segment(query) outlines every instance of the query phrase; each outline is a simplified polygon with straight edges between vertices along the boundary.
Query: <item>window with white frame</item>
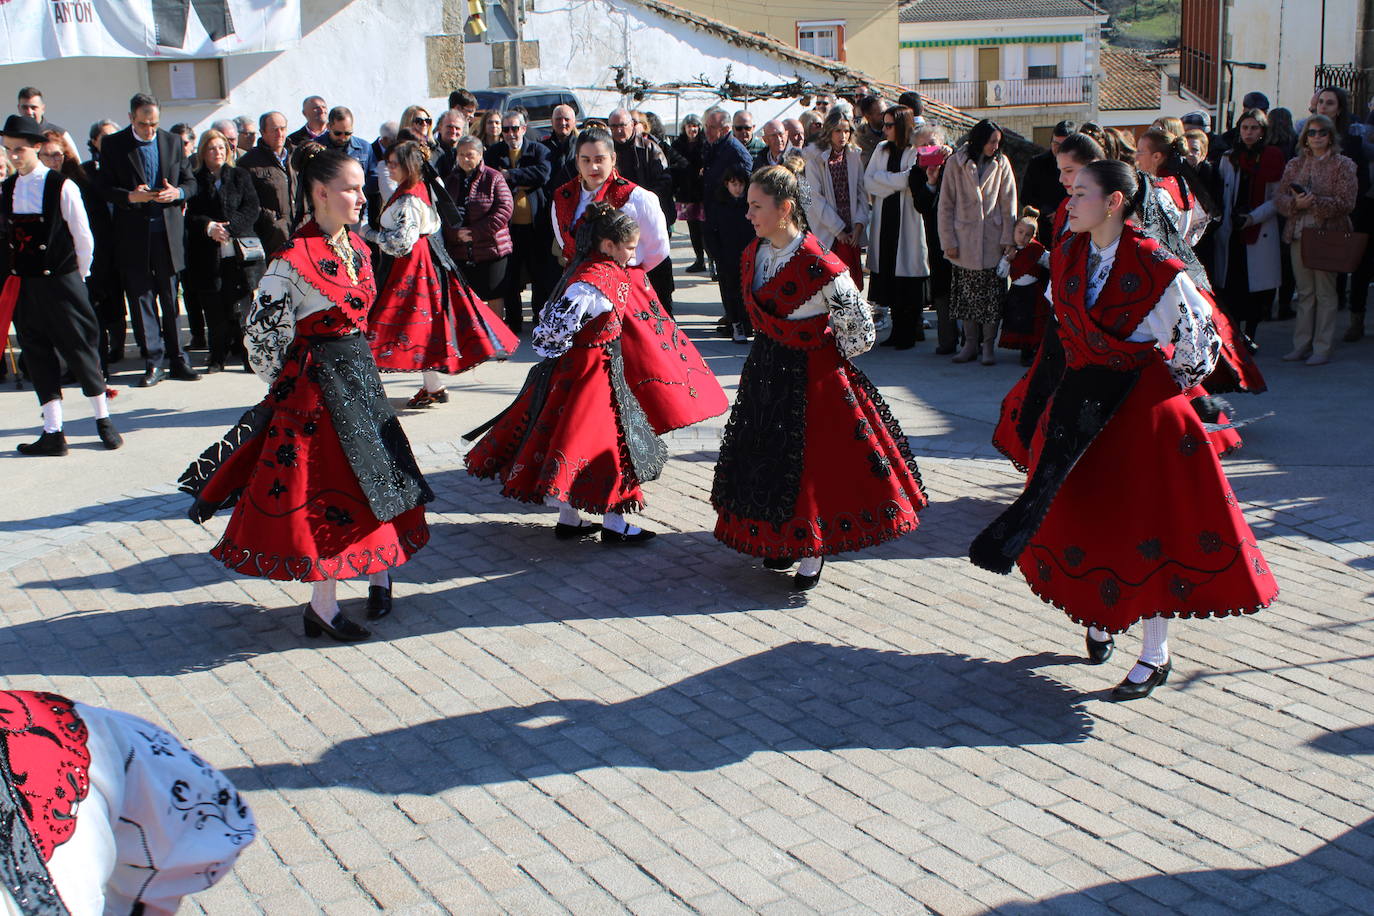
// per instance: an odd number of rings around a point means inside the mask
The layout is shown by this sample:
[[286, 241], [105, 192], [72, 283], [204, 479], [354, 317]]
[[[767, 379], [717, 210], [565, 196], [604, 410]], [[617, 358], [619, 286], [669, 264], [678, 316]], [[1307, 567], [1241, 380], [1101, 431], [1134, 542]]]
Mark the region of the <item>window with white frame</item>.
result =
[[797, 22], [797, 45], [799, 49], [827, 59], [839, 61], [845, 60], [844, 51], [844, 21], [825, 21], [823, 22]]
[[1027, 79], [1047, 79], [1059, 77], [1058, 58], [1058, 45], [1050, 44], [1032, 44], [1027, 46]]
[[921, 83], [947, 83], [950, 79], [950, 56], [948, 50], [944, 48], [924, 49], [920, 51], [918, 68], [919, 72], [919, 79]]

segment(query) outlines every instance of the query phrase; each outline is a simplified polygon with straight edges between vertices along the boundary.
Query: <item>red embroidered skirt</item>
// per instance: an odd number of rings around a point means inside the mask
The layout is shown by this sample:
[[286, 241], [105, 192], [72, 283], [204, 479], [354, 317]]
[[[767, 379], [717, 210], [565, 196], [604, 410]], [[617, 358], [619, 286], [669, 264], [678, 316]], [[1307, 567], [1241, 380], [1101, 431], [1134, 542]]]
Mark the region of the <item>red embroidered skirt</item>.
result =
[[[465, 456], [466, 469], [476, 477], [500, 479], [504, 496], [524, 502], [542, 503], [547, 496], [593, 513], [636, 511], [644, 506], [644, 495], [628, 451], [610, 375], [610, 358], [603, 346], [575, 346], [553, 362], [547, 386], [526, 385], [514, 402]], [[541, 391], [547, 391], [540, 406]]]
[[841, 359], [834, 345], [808, 351], [804, 447], [794, 459], [801, 463], [800, 486], [791, 518], [781, 524], [747, 517], [719, 508], [714, 534], [724, 544], [746, 555], [795, 558], [828, 555], [858, 550], [904, 535], [918, 527], [917, 512], [928, 504], [905, 436], [875, 387], [858, 369]]
[[[1139, 619], [1159, 614], [1169, 617], [1205, 617], [1250, 614], [1270, 604], [1279, 591], [1197, 416], [1161, 360], [1147, 365], [1131, 394], [1068, 475], [1018, 564], [1034, 592], [1079, 623], [1121, 633]], [[1031, 446], [1037, 455], [1045, 435], [1043, 422]]]
[[[494, 356], [504, 358], [517, 348], [519, 340], [483, 301], [455, 277], [435, 267], [428, 240], [422, 237], [407, 255], [396, 259], [368, 317], [368, 336], [378, 368], [384, 371], [434, 371], [456, 374], [472, 368]], [[448, 302], [444, 298], [444, 284], [447, 284]]]

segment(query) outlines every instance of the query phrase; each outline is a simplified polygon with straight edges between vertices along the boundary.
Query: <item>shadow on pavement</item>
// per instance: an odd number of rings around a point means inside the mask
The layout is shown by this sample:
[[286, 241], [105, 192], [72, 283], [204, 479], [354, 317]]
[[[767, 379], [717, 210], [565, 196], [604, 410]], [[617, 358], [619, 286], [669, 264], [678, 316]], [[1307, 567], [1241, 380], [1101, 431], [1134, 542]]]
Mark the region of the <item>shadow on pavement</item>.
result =
[[[1229, 868], [1150, 876], [1117, 883], [1106, 883], [1035, 902], [1007, 904], [992, 910], [1000, 916], [1112, 912], [1242, 912], [1259, 909], [1265, 912], [1374, 912], [1374, 816], [1290, 862], [1271, 867]], [[1338, 755], [1374, 754], [1374, 724], [1325, 733], [1309, 742], [1309, 746]], [[1212, 900], [1198, 900], [1196, 894], [1208, 895]]]
[[727, 766], [757, 753], [858, 748], [882, 749], [1017, 746], [1082, 742], [1092, 733], [1092, 719], [1083, 709], [1084, 696], [1034, 669], [1069, 660], [1049, 653], [1000, 662], [951, 654], [912, 654], [794, 641], [729, 663], [618, 704], [572, 699], [494, 709], [340, 742], [312, 763], [283, 762], [225, 771], [239, 788], [304, 788], [345, 785], [386, 795], [409, 793], [432, 794], [456, 787], [526, 779], [606, 766], [651, 768], [666, 771], [702, 771]]

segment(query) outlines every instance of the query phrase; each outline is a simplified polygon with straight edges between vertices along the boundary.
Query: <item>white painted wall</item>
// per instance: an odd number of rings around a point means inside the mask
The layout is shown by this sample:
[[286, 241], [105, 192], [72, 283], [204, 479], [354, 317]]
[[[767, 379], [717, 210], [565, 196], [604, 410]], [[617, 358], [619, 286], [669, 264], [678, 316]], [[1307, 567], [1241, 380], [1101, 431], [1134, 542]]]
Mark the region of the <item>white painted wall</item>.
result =
[[[220, 104], [182, 104], [163, 100], [163, 127], [185, 120], [199, 132], [219, 118], [244, 114], [254, 117], [270, 109], [284, 110], [292, 130], [301, 124], [300, 104], [305, 95], [322, 94], [330, 105], [343, 104], [354, 110], [357, 133], [370, 139], [383, 121], [397, 119], [408, 104], [426, 104], [443, 109], [447, 98], [428, 99], [424, 36], [440, 30], [441, 5], [433, 0], [302, 0], [302, 38], [297, 47], [273, 53], [225, 57], [228, 102]], [[146, 88], [146, 73], [143, 61], [106, 58], [79, 58], [0, 67], [0, 84], [12, 92], [29, 83], [43, 90], [50, 119], [65, 126], [81, 142], [91, 122], [104, 118], [126, 124], [129, 96]], [[470, 85], [485, 86], [489, 57], [480, 70]]]
[[[615, 66], [629, 63], [632, 75], [656, 83], [693, 80], [700, 76], [715, 85], [724, 80], [728, 67], [733, 80], [753, 84], [776, 84], [799, 77], [821, 83], [832, 81], [826, 73], [734, 44], [676, 19], [658, 16], [642, 6], [622, 0], [537, 0], [525, 24], [525, 39], [539, 41], [541, 68], [526, 70], [526, 83], [573, 86], [589, 114], [603, 117], [627, 100], [603, 87], [614, 86]], [[689, 91], [677, 99], [667, 96], [652, 96], [636, 106], [657, 113], [669, 128], [688, 113], [700, 114], [717, 102], [730, 111], [745, 106], [735, 102], [724, 102], [708, 91]], [[754, 101], [748, 105], [758, 124], [769, 118], [795, 116], [802, 110], [796, 99]], [[862, 69], [862, 60], [850, 63]]]
[[[1272, 107], [1288, 107], [1300, 118], [1306, 114], [1313, 87], [1314, 68], [1319, 63], [1321, 46], [1321, 4], [1312, 0], [1235, 0], [1229, 19], [1231, 45], [1226, 55], [1234, 60], [1266, 63], [1264, 71], [1237, 68], [1234, 98], [1237, 107], [1245, 92], [1257, 90], [1268, 94]], [[1325, 63], [1333, 65], [1351, 64], [1355, 59], [1356, 2], [1327, 2], [1326, 7], [1325, 40]]]

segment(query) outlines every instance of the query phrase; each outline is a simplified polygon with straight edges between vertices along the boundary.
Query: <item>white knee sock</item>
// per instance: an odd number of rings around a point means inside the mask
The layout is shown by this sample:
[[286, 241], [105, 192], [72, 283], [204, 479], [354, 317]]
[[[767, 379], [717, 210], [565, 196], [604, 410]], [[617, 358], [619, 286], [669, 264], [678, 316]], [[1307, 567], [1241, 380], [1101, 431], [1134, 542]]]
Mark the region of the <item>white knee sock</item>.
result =
[[603, 516], [603, 527], [608, 530], [617, 533], [630, 535], [638, 533], [641, 529], [628, 523], [621, 513], [609, 512]]
[[109, 416], [108, 402], [106, 394], [103, 392], [98, 395], [88, 398], [92, 409], [94, 418], [98, 420], [110, 417]]
[[807, 576], [813, 576], [820, 572], [823, 562], [823, 557], [805, 557], [800, 559], [798, 567], [798, 575]]
[[1094, 640], [1098, 642], [1105, 642], [1112, 638], [1110, 633], [1103, 629], [1090, 626], [1087, 629], [1087, 635]]
[[[1143, 627], [1142, 647], [1139, 661], [1157, 667], [1164, 665], [1169, 659], [1167, 639], [1169, 619], [1159, 614], [1142, 621]], [[1153, 672], [1142, 664], [1136, 664], [1128, 675], [1129, 680], [1139, 683], [1148, 678]]]
[[320, 620], [331, 625], [340, 612], [337, 601], [337, 582], [333, 579], [325, 579], [313, 583], [313, 589], [310, 603], [311, 607]]
[[369, 574], [369, 585], [384, 588], [389, 587], [391, 580], [389, 570], [382, 570], [382, 571]]
[[62, 402], [60, 398], [51, 400], [42, 404], [43, 432], [47, 433], [60, 432], [63, 427], [63, 417]]
[[422, 371], [423, 386], [425, 390], [434, 393], [439, 391], [444, 387], [441, 383], [438, 372], [430, 371]]

